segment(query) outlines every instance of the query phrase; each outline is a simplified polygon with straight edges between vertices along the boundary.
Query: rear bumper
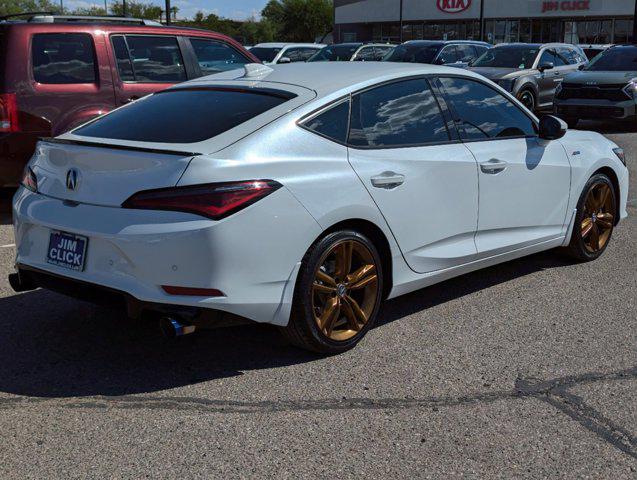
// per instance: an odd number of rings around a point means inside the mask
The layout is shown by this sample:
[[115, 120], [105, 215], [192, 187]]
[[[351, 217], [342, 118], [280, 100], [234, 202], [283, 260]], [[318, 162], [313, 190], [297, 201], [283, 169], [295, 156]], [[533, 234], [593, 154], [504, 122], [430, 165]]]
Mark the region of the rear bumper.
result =
[[[297, 265], [320, 230], [316, 222], [289, 192], [283, 188], [239, 213], [218, 222], [179, 212], [143, 211], [87, 205], [69, 205], [60, 200], [32, 193], [21, 187], [14, 200], [14, 216], [17, 251], [16, 263], [21, 273], [32, 276], [31, 272], [102, 288], [101, 293], [114, 292], [128, 307], [136, 303], [215, 310], [227, 312], [256, 321], [287, 325], [292, 290], [296, 280]], [[50, 230], [60, 230], [89, 237], [85, 269], [81, 273], [46, 263]], [[216, 289], [224, 293], [223, 297], [198, 297], [166, 294], [161, 285]], [[91, 293], [85, 300], [96, 301]], [[55, 289], [47, 282], [45, 288]]]
[[637, 114], [637, 108], [634, 100], [629, 100], [618, 102], [614, 102], [606, 100], [595, 100], [575, 99], [563, 100], [555, 99], [554, 104], [554, 111], [558, 116], [581, 119], [592, 119], [596, 120], [613, 119], [617, 120], [634, 118]]

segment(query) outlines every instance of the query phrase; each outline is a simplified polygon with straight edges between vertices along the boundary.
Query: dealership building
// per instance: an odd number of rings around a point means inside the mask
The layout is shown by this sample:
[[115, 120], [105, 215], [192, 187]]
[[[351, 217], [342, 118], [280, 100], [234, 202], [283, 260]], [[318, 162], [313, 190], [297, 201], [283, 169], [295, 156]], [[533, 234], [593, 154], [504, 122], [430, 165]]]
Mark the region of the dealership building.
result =
[[484, 40], [495, 44], [506, 42], [561, 42], [587, 44], [627, 43], [633, 40], [633, 22], [635, 11], [635, 0], [334, 0], [335, 38], [336, 42], [367, 41], [398, 42], [417, 39], [480, 39], [482, 26]]

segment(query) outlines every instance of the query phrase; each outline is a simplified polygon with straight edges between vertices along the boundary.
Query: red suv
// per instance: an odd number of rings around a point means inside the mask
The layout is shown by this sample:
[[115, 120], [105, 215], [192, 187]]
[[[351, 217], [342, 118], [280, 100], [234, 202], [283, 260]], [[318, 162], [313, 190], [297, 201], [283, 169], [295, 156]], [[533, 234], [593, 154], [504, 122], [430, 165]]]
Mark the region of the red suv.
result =
[[239, 44], [226, 36], [203, 30], [166, 26], [145, 20], [105, 17], [78, 17], [38, 15], [22, 21], [0, 20], [0, 187], [18, 185], [24, 166], [33, 154], [38, 137], [55, 136], [123, 104], [182, 81], [235, 68], [244, 64], [261, 62]]

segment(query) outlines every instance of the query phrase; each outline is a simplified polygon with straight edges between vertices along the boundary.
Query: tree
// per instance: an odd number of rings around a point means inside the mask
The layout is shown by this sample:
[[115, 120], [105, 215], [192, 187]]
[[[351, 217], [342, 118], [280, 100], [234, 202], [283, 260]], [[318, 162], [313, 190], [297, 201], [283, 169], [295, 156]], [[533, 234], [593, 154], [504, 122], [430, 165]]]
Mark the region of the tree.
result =
[[[162, 9], [160, 6], [127, 0], [126, 4], [127, 8], [126, 14], [130, 17], [156, 20], [160, 20], [162, 13]], [[123, 4], [118, 2], [119, 3], [112, 3], [110, 6], [111, 13], [114, 15], [123, 16]]]
[[270, 0], [262, 12], [262, 17], [276, 26], [279, 40], [296, 42], [303, 41], [314, 41], [317, 37], [321, 37], [332, 31], [333, 9], [332, 0]]
[[51, 12], [60, 12], [59, 3], [54, 3], [49, 0], [2, 0], [0, 3], [0, 16], [20, 13], [44, 11]]

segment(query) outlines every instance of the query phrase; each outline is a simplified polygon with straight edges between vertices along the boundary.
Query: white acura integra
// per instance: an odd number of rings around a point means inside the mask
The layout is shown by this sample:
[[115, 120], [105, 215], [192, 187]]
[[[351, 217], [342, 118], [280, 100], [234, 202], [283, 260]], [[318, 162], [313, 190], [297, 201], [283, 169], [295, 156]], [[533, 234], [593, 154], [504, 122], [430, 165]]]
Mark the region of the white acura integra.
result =
[[547, 249], [565, 246], [578, 260], [593, 260], [603, 253], [619, 220], [627, 215], [628, 174], [622, 150], [597, 133], [570, 131], [554, 116], [538, 120], [501, 88], [473, 73], [443, 67], [405, 64], [344, 62], [288, 65], [270, 68], [258, 65], [181, 84], [128, 105], [57, 138], [40, 141], [13, 202], [18, 270], [10, 279], [16, 291], [45, 287], [94, 300], [118, 298], [124, 300], [132, 317], [144, 310], [163, 313], [175, 335], [211, 324], [227, 314], [279, 326], [296, 345], [322, 352], [340, 352], [355, 345], [375, 323], [381, 300], [397, 296], [467, 272]]

